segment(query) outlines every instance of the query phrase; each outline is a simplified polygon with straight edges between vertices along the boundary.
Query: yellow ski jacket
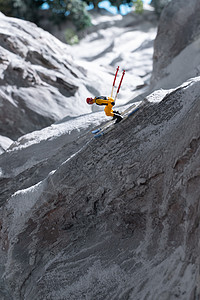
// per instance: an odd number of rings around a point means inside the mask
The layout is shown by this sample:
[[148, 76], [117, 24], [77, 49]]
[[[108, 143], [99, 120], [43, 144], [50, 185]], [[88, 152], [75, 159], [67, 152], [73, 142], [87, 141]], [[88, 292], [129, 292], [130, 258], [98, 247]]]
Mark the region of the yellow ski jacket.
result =
[[98, 105], [105, 105], [105, 109], [104, 110], [106, 115], [109, 116], [113, 117], [114, 116], [113, 109], [112, 109], [115, 104], [114, 99], [110, 97], [100, 96], [98, 97], [96, 97], [92, 100], [94, 100], [94, 104], [95, 103]]

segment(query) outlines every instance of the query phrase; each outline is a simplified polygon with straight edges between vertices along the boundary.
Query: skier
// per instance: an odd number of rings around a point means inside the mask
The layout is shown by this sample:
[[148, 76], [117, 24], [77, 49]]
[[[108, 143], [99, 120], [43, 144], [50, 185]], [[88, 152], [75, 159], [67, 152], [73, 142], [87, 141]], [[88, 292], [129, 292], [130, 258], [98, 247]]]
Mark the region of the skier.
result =
[[113, 120], [117, 119], [115, 123], [121, 122], [122, 118], [121, 114], [117, 111], [113, 111], [113, 107], [115, 104], [116, 99], [120, 89], [121, 85], [125, 72], [125, 70], [124, 69], [116, 94], [114, 99], [113, 96], [113, 92], [117, 75], [119, 69], [119, 65], [116, 71], [114, 79], [111, 93], [111, 97], [100, 96], [93, 98], [87, 98], [86, 101], [88, 104], [92, 104], [96, 103], [98, 105], [105, 105], [105, 109], [104, 110], [106, 115], [109, 116], [113, 117]]
[[116, 118], [116, 123], [120, 122], [122, 119], [122, 117], [118, 111], [113, 111], [113, 107], [115, 104], [115, 102], [113, 98], [112, 97], [98, 96], [100, 97], [91, 98], [87, 98], [86, 101], [88, 104], [92, 104], [96, 103], [98, 105], [105, 105], [105, 109], [104, 109], [106, 116], [112, 116], [114, 121]]

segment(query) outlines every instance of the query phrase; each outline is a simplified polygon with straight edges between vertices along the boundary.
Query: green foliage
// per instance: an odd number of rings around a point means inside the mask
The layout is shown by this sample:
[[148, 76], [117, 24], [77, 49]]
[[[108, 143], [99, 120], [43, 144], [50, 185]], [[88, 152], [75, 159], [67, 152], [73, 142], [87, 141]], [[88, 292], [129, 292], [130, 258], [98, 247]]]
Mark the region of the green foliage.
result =
[[46, 0], [0, 0], [0, 11], [6, 15], [9, 16], [16, 17], [38, 23], [38, 10], [45, 1]]
[[80, 1], [81, 0], [70, 0], [68, 5], [67, 7], [70, 14], [71, 19], [75, 26], [76, 26], [77, 30], [81, 30], [86, 28], [91, 25], [91, 21], [90, 17], [85, 8], [86, 4], [85, 3]]
[[0, 0], [0, 11], [4, 13], [5, 15], [10, 16], [12, 13], [12, 8], [13, 10], [12, 4], [12, 0], [5, 0], [7, 1], [3, 0]]
[[103, 0], [83, 0], [85, 1], [87, 5], [93, 4], [95, 9], [99, 8], [98, 7], [98, 4]]
[[90, 17], [85, 8], [86, 4], [80, 0], [57, 0], [51, 1], [53, 0], [48, 0], [46, 1], [49, 5], [49, 7], [51, 12], [51, 16], [52, 20], [56, 23], [59, 23], [66, 18], [70, 19], [74, 24], [76, 26], [77, 30], [81, 30], [91, 25], [91, 21]]
[[15, 8], [14, 12], [15, 16], [23, 19], [31, 21], [37, 24], [39, 23], [39, 17], [38, 13], [41, 6], [45, 1], [41, 0], [14, 0], [14, 8]]
[[61, 22], [67, 18], [71, 20], [74, 24], [78, 30], [83, 29], [92, 24], [91, 23], [90, 17], [85, 8], [85, 2], [78, 0], [0, 0], [0, 9], [5, 15], [12, 16], [27, 20], [34, 22], [39, 25], [39, 11], [41, 10], [41, 6], [46, 2], [49, 6], [49, 10], [50, 20], [57, 24]]
[[116, 7], [117, 7], [117, 8], [120, 13], [120, 5], [123, 4], [129, 4], [127, 5], [132, 6], [133, 5], [133, 1], [131, 0], [109, 0], [109, 1], [111, 4], [112, 5]]
[[65, 31], [65, 38], [67, 43], [71, 45], [77, 44], [79, 41], [79, 39], [74, 30], [70, 28], [67, 28]]
[[143, 1], [141, 0], [133, 0], [133, 3], [135, 7], [135, 12], [139, 14], [142, 14], [143, 12]]
[[117, 8], [120, 13], [120, 6], [122, 3], [122, 1], [120, 0], [109, 0], [110, 4], [113, 6], [117, 7]]

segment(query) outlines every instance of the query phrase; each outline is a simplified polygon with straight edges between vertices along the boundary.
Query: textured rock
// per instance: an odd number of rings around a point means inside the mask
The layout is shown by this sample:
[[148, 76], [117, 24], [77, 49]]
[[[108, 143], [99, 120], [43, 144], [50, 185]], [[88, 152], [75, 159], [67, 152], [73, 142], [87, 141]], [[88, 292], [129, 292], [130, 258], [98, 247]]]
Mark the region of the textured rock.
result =
[[[102, 77], [100, 71], [98, 75], [95, 75], [96, 81], [92, 80], [95, 71], [89, 72], [76, 64], [71, 54], [71, 48], [32, 23], [17, 19], [7, 17], [0, 13], [0, 64], [1, 68], [0, 75], [0, 134], [15, 140], [26, 133], [45, 127], [67, 116], [72, 117], [91, 112], [91, 108], [85, 103], [85, 98], [92, 92], [100, 95], [101, 86], [110, 87], [108, 77], [112, 83], [111, 75]], [[105, 82], [99, 83], [101, 77], [105, 78]]]
[[[65, 111], [66, 118], [61, 122], [20, 137], [0, 158], [0, 298], [4, 300], [84, 299], [127, 300], [169, 300], [196, 300], [200, 298], [199, 278], [200, 250], [199, 236], [200, 164], [199, 160], [200, 150], [200, 78], [196, 77], [171, 91], [159, 90], [148, 96], [148, 104], [125, 121], [118, 124], [107, 134], [99, 139], [92, 139], [91, 134], [91, 124], [99, 125], [99, 113], [73, 118], [69, 118]], [[66, 93], [64, 99], [69, 98], [68, 107], [71, 99], [75, 99], [79, 93], [96, 92], [112, 78], [102, 71], [93, 73], [91, 61], [90, 69], [86, 74], [83, 67], [77, 69], [66, 53], [65, 68], [60, 67], [60, 48], [66, 47], [55, 39], [55, 44], [59, 44], [52, 54], [51, 41], [46, 40], [43, 50], [38, 50], [38, 40], [43, 31], [30, 24], [26, 29], [29, 37], [26, 41], [23, 35], [16, 39], [9, 36], [11, 31], [6, 32], [6, 39], [1, 41], [2, 60], [0, 93], [3, 105], [7, 103], [6, 113], [9, 109], [20, 121], [22, 109], [26, 109], [27, 119], [33, 118], [38, 125], [39, 114], [43, 115], [43, 127], [48, 122], [49, 112], [45, 109], [52, 103], [53, 116], [60, 113], [57, 95]], [[56, 112], [54, 102], [36, 104], [31, 101], [37, 95], [45, 94], [45, 100], [49, 90], [58, 105]], [[25, 131], [21, 123], [11, 124], [12, 118], [8, 119], [9, 128], [20, 128], [18, 135]], [[24, 22], [12, 20], [13, 30], [22, 26], [19, 31], [25, 32]], [[11, 20], [3, 16], [1, 24], [4, 24], [4, 33]], [[66, 65], [72, 80], [64, 80]], [[21, 99], [31, 94], [23, 107]], [[32, 35], [38, 37], [26, 46]], [[139, 44], [138, 48], [147, 50], [148, 46]], [[104, 78], [102, 84], [97, 78]], [[187, 50], [191, 43], [180, 54]]]
[[9, 149], [9, 147], [13, 142], [12, 140], [6, 137], [2, 136], [0, 136], [0, 154], [4, 152], [8, 147]]
[[[0, 203], [5, 202], [8, 197], [20, 189], [24, 189], [36, 184], [45, 178], [50, 172], [55, 170], [62, 162], [66, 160], [72, 155], [78, 151], [87, 143], [89, 138], [86, 134], [89, 128], [100, 125], [102, 121], [106, 119], [104, 112], [101, 112], [79, 117], [56, 124], [54, 124], [42, 130], [33, 132], [21, 137], [15, 142], [12, 143], [6, 153], [0, 154]], [[32, 175], [29, 177], [30, 171]]]
[[[116, 66], [120, 63], [120, 67], [129, 70], [123, 83], [119, 98], [125, 105], [133, 96], [133, 90], [138, 94], [138, 89], [146, 85], [146, 81], [149, 77], [152, 69], [153, 42], [156, 32], [156, 25], [152, 17], [154, 13], [146, 11], [144, 17], [131, 14], [125, 17], [107, 17], [107, 21], [103, 22], [102, 18], [95, 17], [96, 22], [95, 31], [82, 40], [78, 46], [72, 47], [61, 42], [52, 35], [31, 23], [16, 19], [6, 17], [0, 13], [0, 64], [1, 68], [0, 75], [0, 134], [15, 140], [26, 133], [43, 128], [65, 117], [69, 118], [91, 112], [99, 109], [95, 107], [89, 107], [85, 102], [85, 98], [89, 96], [106, 95], [110, 93]], [[137, 58], [143, 56], [142, 60]], [[134, 43], [129, 42], [134, 39]], [[104, 27], [102, 32], [102, 23]], [[124, 50], [126, 47], [126, 55]]]
[[[15, 177], [19, 188], [1, 207], [1, 251], [1, 294], [4, 299], [67, 299], [175, 299], [186, 300], [199, 298], [199, 225], [200, 165], [199, 161], [200, 149], [200, 125], [199, 114], [200, 78], [197, 78], [170, 92], [164, 97], [155, 93], [148, 97], [149, 103], [146, 107], [115, 128], [99, 140], [91, 140], [70, 157], [62, 148], [63, 162], [41, 182], [20, 191], [21, 178]], [[30, 168], [27, 172], [27, 177], [33, 176]]]
[[[162, 78], [169, 74], [169, 70], [166, 70], [166, 68], [173, 60], [182, 51], [193, 42], [200, 37], [200, 28], [199, 24], [200, 12], [200, 2], [197, 0], [175, 0], [177, 1], [172, 1], [166, 6], [161, 15], [156, 38], [154, 44], [153, 67], [153, 73], [152, 80], [153, 84], [157, 83]], [[188, 67], [191, 63], [191, 59], [192, 61], [194, 57], [191, 53], [191, 57], [187, 57], [186, 60], [182, 60], [182, 64], [188, 64]], [[187, 67], [185, 67], [185, 70], [179, 72], [177, 79], [178, 79], [186, 74], [181, 74], [187, 72]], [[188, 76], [187, 78], [183, 78], [182, 82], [190, 77]], [[197, 74], [193, 73], [193, 76], [197, 76]], [[176, 80], [175, 76], [173, 80]], [[196, 55], [200, 56], [196, 53]]]

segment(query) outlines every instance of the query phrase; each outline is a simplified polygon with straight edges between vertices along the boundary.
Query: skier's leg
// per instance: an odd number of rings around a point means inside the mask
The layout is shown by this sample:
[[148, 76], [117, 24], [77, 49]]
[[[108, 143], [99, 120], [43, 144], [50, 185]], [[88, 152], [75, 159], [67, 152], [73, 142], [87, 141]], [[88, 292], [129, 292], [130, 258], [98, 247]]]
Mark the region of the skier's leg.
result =
[[108, 116], [114, 117], [114, 114], [112, 108], [113, 107], [109, 102], [108, 105], [107, 104], [104, 110], [107, 117]]

